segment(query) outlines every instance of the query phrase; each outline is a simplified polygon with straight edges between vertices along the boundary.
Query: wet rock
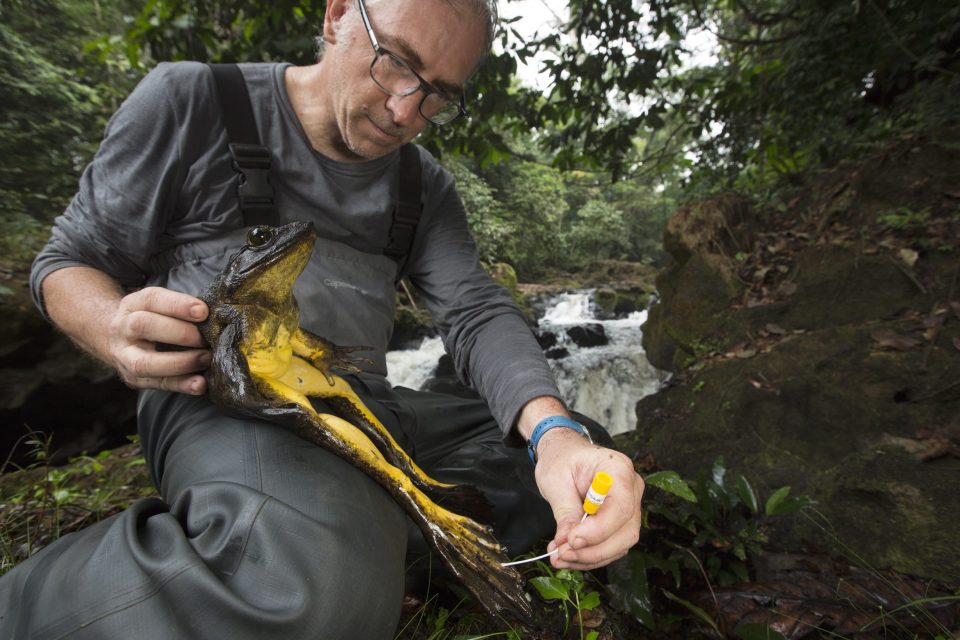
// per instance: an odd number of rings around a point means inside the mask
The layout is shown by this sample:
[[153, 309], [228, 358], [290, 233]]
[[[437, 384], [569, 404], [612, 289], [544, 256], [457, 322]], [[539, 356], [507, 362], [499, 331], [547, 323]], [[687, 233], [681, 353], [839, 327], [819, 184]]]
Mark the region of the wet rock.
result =
[[474, 390], [461, 382], [456, 374], [452, 358], [447, 354], [443, 354], [439, 359], [436, 371], [432, 377], [424, 383], [423, 390], [439, 393], [444, 393], [466, 398], [478, 398], [479, 394]]
[[593, 295], [593, 302], [597, 309], [597, 318], [607, 320], [625, 317], [632, 313], [646, 309], [649, 301], [650, 292], [640, 287], [633, 286], [625, 288], [598, 288]]
[[581, 348], [586, 348], [606, 345], [608, 341], [603, 325], [592, 323], [583, 325], [571, 327], [566, 330], [566, 334], [575, 344]]
[[550, 331], [538, 330], [535, 334], [537, 341], [542, 349], [546, 350], [556, 345], [558, 340], [556, 334]]
[[127, 436], [136, 434], [136, 392], [122, 384], [114, 374], [80, 352], [64, 337], [49, 328], [50, 335], [38, 334], [38, 343], [49, 341], [49, 346], [35, 354], [32, 368], [8, 368], [0, 370], [0, 378], [5, 382], [0, 387], [0, 421], [5, 427], [0, 433], [0, 447], [5, 458], [13, 465], [25, 466], [34, 462], [29, 440], [51, 438], [46, 457], [53, 464], [60, 464], [81, 453], [91, 453], [127, 443]]

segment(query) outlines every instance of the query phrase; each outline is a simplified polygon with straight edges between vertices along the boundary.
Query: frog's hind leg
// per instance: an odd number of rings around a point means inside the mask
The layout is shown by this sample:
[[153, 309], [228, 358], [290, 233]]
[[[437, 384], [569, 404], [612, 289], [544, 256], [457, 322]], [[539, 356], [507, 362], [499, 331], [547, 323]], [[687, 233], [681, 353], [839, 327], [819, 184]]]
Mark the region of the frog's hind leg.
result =
[[294, 356], [289, 368], [278, 380], [306, 396], [323, 398], [340, 416], [359, 429], [374, 442], [387, 461], [404, 472], [418, 488], [429, 496], [435, 502], [452, 511], [483, 521], [491, 521], [492, 509], [484, 494], [471, 485], [456, 485], [439, 482], [428, 476], [399, 445], [343, 378], [323, 373], [302, 358]]
[[[492, 615], [510, 614], [527, 623], [531, 618], [532, 612], [523, 589], [523, 578], [515, 569], [503, 565], [508, 558], [488, 527], [436, 504], [413, 483], [412, 479], [395, 467], [387, 463], [378, 447], [361, 431], [338, 416], [320, 414], [287, 404], [291, 408], [286, 417], [289, 426], [315, 443], [337, 452], [381, 484], [404, 508], [423, 533], [425, 538], [438, 553], [448, 568]], [[280, 383], [270, 381], [275, 388], [280, 388]], [[276, 415], [280, 422], [285, 421], [281, 415]], [[282, 393], [289, 398], [292, 394]]]

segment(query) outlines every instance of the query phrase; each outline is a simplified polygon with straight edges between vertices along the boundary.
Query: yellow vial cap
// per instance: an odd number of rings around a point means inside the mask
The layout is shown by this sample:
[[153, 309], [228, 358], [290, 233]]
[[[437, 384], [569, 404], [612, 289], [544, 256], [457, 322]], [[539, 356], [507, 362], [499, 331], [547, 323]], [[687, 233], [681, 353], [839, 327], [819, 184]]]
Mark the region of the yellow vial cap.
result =
[[590, 487], [584, 500], [583, 509], [585, 513], [592, 515], [596, 513], [603, 502], [613, 483], [613, 479], [608, 473], [600, 471], [595, 474]]

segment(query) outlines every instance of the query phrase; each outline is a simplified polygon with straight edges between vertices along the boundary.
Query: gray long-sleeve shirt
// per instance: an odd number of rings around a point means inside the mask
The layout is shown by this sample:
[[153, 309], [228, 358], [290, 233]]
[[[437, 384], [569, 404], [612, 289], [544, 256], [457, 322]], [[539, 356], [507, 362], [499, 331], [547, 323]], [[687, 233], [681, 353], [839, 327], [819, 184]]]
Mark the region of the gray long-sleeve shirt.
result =
[[[110, 275], [127, 287], [162, 286], [196, 295], [223, 266], [246, 236], [235, 193], [236, 185], [212, 75], [206, 65], [195, 63], [163, 63], [146, 76], [109, 122], [101, 147], [81, 178], [79, 191], [63, 215], [56, 219], [50, 240], [35, 260], [30, 281], [35, 300], [42, 311], [41, 282], [50, 272], [69, 266], [92, 266]], [[261, 142], [272, 151], [272, 175], [279, 223], [310, 219], [320, 237], [310, 263], [295, 286], [303, 327], [338, 344], [371, 346], [372, 374], [386, 373], [385, 353], [393, 327], [396, 262], [381, 254], [387, 240], [396, 193], [399, 152], [369, 162], [340, 164], [313, 150], [286, 94], [283, 64], [242, 64]], [[492, 282], [479, 265], [475, 246], [452, 177], [425, 151], [420, 148], [424, 210], [405, 272], [421, 291], [461, 378], [482, 393], [507, 437], [524, 403], [540, 395], [559, 396], [552, 374], [523, 317], [503, 288]]]

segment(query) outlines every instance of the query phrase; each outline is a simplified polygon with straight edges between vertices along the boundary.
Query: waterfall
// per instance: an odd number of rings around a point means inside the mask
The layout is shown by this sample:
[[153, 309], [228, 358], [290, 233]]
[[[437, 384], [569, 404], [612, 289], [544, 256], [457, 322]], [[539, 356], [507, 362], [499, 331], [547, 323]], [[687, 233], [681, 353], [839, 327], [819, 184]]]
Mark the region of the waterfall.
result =
[[392, 386], [402, 386], [419, 390], [435, 374], [440, 357], [446, 353], [441, 337], [428, 337], [423, 340], [417, 349], [390, 351], [386, 353], [386, 360], [388, 373], [387, 377]]
[[[647, 360], [641, 345], [641, 326], [646, 318], [646, 311], [635, 312], [622, 319], [598, 320], [591, 301], [592, 291], [584, 290], [558, 295], [549, 302], [536, 328], [538, 338], [544, 347], [563, 399], [571, 408], [593, 418], [608, 428], [612, 435], [635, 429], [634, 406], [639, 399], [660, 389], [668, 374], [653, 367]], [[435, 373], [438, 361], [444, 350], [441, 338], [425, 338], [418, 349], [387, 352], [388, 380], [394, 385], [420, 389]]]
[[[623, 319], [598, 320], [591, 300], [591, 290], [562, 294], [555, 298], [539, 322], [538, 329], [541, 336], [552, 335], [557, 337], [556, 345], [547, 349], [548, 360], [554, 372], [563, 398], [570, 407], [600, 422], [614, 435], [635, 429], [636, 421], [634, 407], [639, 399], [660, 389], [668, 374], [653, 367], [646, 358], [641, 343], [641, 326], [646, 319], [647, 311], [633, 312]], [[591, 347], [590, 342], [602, 342]]]

